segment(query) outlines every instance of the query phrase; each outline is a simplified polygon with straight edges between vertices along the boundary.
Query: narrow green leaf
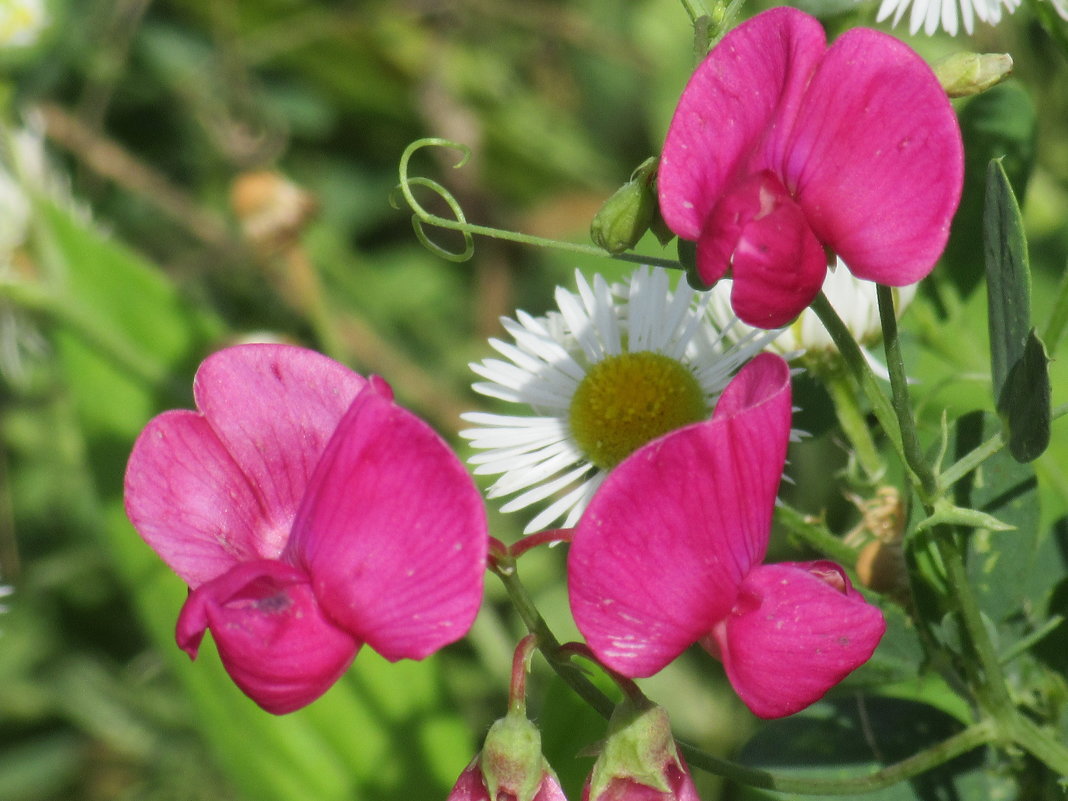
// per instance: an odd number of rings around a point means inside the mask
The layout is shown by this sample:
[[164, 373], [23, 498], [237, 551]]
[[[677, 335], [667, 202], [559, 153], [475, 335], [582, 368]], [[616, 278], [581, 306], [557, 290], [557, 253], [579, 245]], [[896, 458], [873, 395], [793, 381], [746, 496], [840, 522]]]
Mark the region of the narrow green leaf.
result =
[[1026, 462], [1037, 458], [1050, 443], [1051, 397], [1046, 353], [1032, 326], [1030, 297], [1031, 283], [1029, 260], [1020, 209], [1000, 159], [993, 159], [988, 166], [984, 214], [984, 253], [988, 286], [988, 319], [991, 353], [991, 369], [995, 404], [1002, 421], [1011, 454], [1017, 461]]
[[991, 349], [991, 363], [995, 401], [999, 401], [1010, 370], [1023, 355], [1025, 343], [1030, 329], [1030, 275], [1026, 244], [1019, 207], [1000, 159], [994, 159], [988, 164], [983, 224], [984, 255], [988, 285], [988, 319]]
[[998, 400], [997, 407], [1008, 427], [1008, 448], [1014, 459], [1022, 463], [1032, 461], [1044, 452], [1049, 445], [1051, 433], [1051, 390], [1048, 366], [1049, 360], [1043, 344], [1032, 328], [1027, 337], [1023, 354], [1012, 366]]

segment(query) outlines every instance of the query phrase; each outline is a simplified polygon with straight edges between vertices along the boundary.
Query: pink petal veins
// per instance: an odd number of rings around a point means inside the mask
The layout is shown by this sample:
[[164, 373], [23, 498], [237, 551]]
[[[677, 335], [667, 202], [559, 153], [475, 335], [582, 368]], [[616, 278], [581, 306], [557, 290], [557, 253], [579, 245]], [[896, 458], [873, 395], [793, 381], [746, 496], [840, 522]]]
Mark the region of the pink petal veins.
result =
[[860, 27], [846, 32], [830, 47], [815, 73], [797, 117], [783, 163], [785, 184], [793, 190], [816, 236], [835, 251], [857, 277], [897, 286], [913, 283], [928, 275], [945, 246], [951, 220], [959, 203], [963, 179], [963, 149], [958, 123], [950, 103], [930, 68], [915, 52], [894, 37]]
[[728, 614], [742, 578], [764, 557], [773, 505], [785, 457], [791, 411], [788, 367], [781, 358], [767, 354], [755, 358], [729, 385], [712, 420], [675, 431], [637, 450], [609, 474], [576, 528], [568, 560], [569, 594], [576, 624], [597, 656], [612, 668], [630, 677], [654, 674], [709, 631], [715, 622]]
[[871, 657], [886, 628], [881, 612], [854, 590], [839, 567], [830, 562], [769, 564], [755, 568], [742, 583], [734, 609], [703, 644], [722, 659], [732, 686], [754, 714], [764, 718], [776, 718], [795, 713], [820, 699], [828, 690]]
[[193, 588], [222, 574], [239, 562], [259, 557], [260, 506], [244, 474], [201, 415], [188, 411], [171, 411], [158, 416], [149, 423], [136, 441], [128, 463], [125, 479], [125, 505], [128, 517], [141, 536], [179, 576]]
[[359, 394], [334, 434], [313, 477], [295, 523], [286, 558], [306, 567], [322, 606], [337, 623], [390, 660], [423, 657], [467, 634], [480, 606], [488, 542], [484, 509], [479, 493], [457, 457], [427, 424], [372, 390]]
[[262, 509], [264, 540], [259, 547], [260, 556], [275, 558], [282, 550], [309, 479], [339, 421], [367, 381], [335, 361], [309, 350], [287, 345], [247, 345], [220, 350], [201, 363], [193, 385], [197, 405], [229, 453], [245, 473]]
[[699, 66], [681, 96], [666, 137], [657, 178], [661, 211], [668, 226], [679, 236], [696, 242], [719, 198], [734, 182], [779, 162], [782, 148], [813, 70], [824, 52], [826, 42], [822, 27], [815, 19], [792, 8], [776, 8], [754, 17], [728, 33]]
[[177, 641], [195, 659], [205, 629], [211, 628], [224, 667], [241, 690], [269, 713], [283, 714], [305, 706], [326, 691], [349, 666], [360, 644], [324, 617], [303, 572], [274, 559], [243, 563], [193, 591], [184, 605], [177, 624]]

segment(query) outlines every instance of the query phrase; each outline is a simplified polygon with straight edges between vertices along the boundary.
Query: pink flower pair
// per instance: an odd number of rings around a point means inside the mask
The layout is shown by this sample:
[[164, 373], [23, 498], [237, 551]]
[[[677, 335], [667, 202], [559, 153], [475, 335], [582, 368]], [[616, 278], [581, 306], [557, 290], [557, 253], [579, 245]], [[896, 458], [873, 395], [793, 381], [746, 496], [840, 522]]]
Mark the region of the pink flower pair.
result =
[[488, 540], [482, 499], [465, 470], [446, 444], [420, 419], [393, 403], [389, 387], [379, 379], [366, 380], [326, 357], [294, 346], [252, 345], [225, 349], [203, 361], [193, 385], [198, 411], [167, 411], [151, 421], [136, 442], [126, 470], [126, 514], [144, 539], [192, 589], [177, 620], [177, 643], [194, 658], [206, 629], [211, 629], [223, 663], [236, 684], [263, 708], [278, 715], [307, 705], [333, 685], [365, 642], [389, 660], [422, 658], [467, 634], [480, 606]]
[[590, 647], [604, 664], [627, 677], [649, 677], [697, 642], [722, 661], [731, 684], [752, 712], [764, 718], [784, 717], [810, 705], [871, 656], [886, 627], [881, 613], [856, 591], [840, 567], [828, 561], [762, 565], [767, 549], [773, 510], [784, 465], [791, 424], [790, 369], [780, 357], [763, 353], [743, 368], [723, 392], [711, 419], [677, 430], [637, 450], [608, 475], [575, 530], [567, 564], [571, 611]]
[[829, 48], [820, 22], [798, 10], [784, 7], [765, 11], [728, 33], [697, 69], [681, 97], [665, 141], [657, 177], [661, 213], [677, 236], [697, 243], [696, 270], [702, 282], [711, 286], [729, 272], [733, 280], [731, 304], [743, 322], [765, 328], [781, 327], [797, 316], [816, 297], [835, 253], [857, 277], [893, 286], [915, 283], [928, 274], [943, 250], [963, 186], [963, 151], [959, 128], [949, 100], [929, 67], [905, 44], [880, 32], [859, 28], [844, 33]]

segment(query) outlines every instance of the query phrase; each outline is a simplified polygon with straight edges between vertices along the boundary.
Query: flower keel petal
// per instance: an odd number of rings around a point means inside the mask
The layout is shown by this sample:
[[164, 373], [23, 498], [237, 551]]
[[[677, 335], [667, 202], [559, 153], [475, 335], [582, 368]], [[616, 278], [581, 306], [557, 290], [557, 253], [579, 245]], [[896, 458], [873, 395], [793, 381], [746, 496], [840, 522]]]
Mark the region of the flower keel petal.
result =
[[269, 713], [282, 714], [301, 708], [322, 695], [349, 666], [360, 644], [324, 617], [304, 573], [275, 559], [241, 563], [215, 580], [202, 585], [191, 593], [180, 614], [177, 626], [177, 642], [194, 659], [205, 630], [210, 627], [225, 669], [241, 690]]
[[728, 677], [739, 696], [755, 714], [765, 719], [793, 714], [818, 700], [832, 687], [871, 656], [886, 629], [882, 613], [853, 589], [841, 569], [829, 562], [768, 564], [754, 569], [741, 584], [737, 603], [729, 616], [713, 633], [714, 642], [704, 643], [723, 660]]

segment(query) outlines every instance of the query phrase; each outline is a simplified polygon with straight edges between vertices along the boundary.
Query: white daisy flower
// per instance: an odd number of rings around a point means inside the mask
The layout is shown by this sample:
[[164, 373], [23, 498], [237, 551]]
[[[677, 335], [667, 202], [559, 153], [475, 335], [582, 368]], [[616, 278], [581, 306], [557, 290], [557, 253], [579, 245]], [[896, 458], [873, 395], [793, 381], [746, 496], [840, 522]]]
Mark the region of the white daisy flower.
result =
[[[838, 313], [847, 328], [860, 345], [870, 364], [881, 375], [886, 376], [886, 367], [877, 362], [865, 347], [877, 343], [882, 334], [875, 283], [856, 278], [839, 259], [835, 269], [828, 270], [822, 289], [831, 305]], [[802, 356], [805, 366], [817, 369], [829, 359], [837, 360], [837, 349], [827, 330], [811, 308], [806, 308], [793, 323], [781, 330], [768, 345], [768, 349], [792, 360]], [[715, 325], [732, 324], [731, 332], [734, 337], [755, 330], [736, 320], [730, 305], [731, 280], [723, 279], [710, 290], [709, 314]], [[916, 284], [893, 289], [896, 314], [900, 315], [916, 295]]]
[[506, 512], [521, 510], [553, 497], [553, 501], [530, 520], [523, 532], [530, 534], [563, 519], [563, 527], [573, 527], [608, 471], [641, 445], [677, 428], [709, 417], [713, 404], [734, 373], [779, 332], [732, 333], [733, 320], [714, 327], [706, 314], [707, 293], [697, 294], [681, 280], [673, 293], [666, 270], [640, 268], [624, 283], [610, 286], [599, 274], [590, 283], [576, 270], [577, 295], [558, 286], [555, 297], [559, 310], [538, 318], [518, 310], [515, 319], [501, 318], [514, 343], [491, 338], [490, 344], [504, 359], [487, 359], [470, 367], [486, 381], [472, 385], [478, 393], [526, 407], [520, 415], [468, 412], [461, 417], [476, 427], [460, 432], [480, 452], [469, 459], [476, 474], [499, 475], [487, 497], [515, 496], [501, 508]]
[[[994, 26], [1001, 20], [1003, 6], [1010, 15], [1020, 6], [1022, 0], [882, 0], [876, 19], [880, 22], [893, 16], [892, 25], [896, 26], [911, 6], [909, 18], [909, 32], [914, 35], [922, 28], [927, 35], [933, 35], [940, 27], [952, 36], [958, 34], [958, 11], [965, 31], [969, 34], [973, 32], [975, 18]], [[1060, 13], [1065, 0], [1053, 0]]]
[[27, 47], [36, 43], [50, 22], [49, 16], [43, 0], [0, 0], [0, 47]]

